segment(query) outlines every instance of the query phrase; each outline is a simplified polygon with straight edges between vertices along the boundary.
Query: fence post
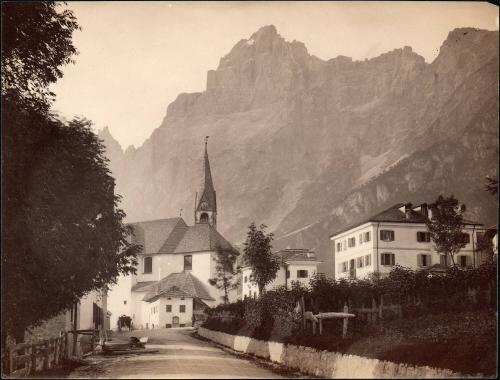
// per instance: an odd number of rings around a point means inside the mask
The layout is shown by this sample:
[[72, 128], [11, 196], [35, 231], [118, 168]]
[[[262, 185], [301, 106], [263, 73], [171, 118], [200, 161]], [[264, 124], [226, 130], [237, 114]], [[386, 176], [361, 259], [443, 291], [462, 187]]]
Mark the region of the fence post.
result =
[[10, 374], [15, 370], [14, 366], [15, 358], [15, 353], [16, 353], [15, 349], [16, 343], [15, 339], [11, 338], [13, 339], [9, 342], [8, 353], [8, 366], [7, 373]]
[[[342, 338], [345, 339], [347, 335], [348, 322], [348, 318], [346, 317], [344, 317], [343, 320], [343, 327]], [[346, 304], [343, 309], [344, 314], [345, 313], [348, 313], [348, 309], [349, 311], [347, 304]]]

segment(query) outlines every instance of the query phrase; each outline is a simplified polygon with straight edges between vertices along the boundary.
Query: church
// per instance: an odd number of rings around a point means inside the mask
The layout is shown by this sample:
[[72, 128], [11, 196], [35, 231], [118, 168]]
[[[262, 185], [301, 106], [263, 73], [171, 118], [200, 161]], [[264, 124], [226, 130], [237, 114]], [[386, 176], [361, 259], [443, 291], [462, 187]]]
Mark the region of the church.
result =
[[210, 285], [209, 280], [215, 276], [217, 248], [234, 249], [231, 245], [217, 230], [217, 207], [216, 192], [214, 188], [207, 149], [207, 141], [205, 141], [201, 187], [200, 191], [195, 194], [194, 225], [189, 227], [181, 217], [139, 222], [130, 224], [133, 230], [132, 243], [141, 245], [143, 249], [138, 256], [137, 275], [121, 276], [108, 295], [108, 309], [112, 313], [111, 328], [117, 328], [117, 320], [122, 314], [131, 317], [134, 329], [144, 329], [191, 326], [195, 322], [203, 319], [204, 309], [215, 306], [221, 302], [221, 291]]

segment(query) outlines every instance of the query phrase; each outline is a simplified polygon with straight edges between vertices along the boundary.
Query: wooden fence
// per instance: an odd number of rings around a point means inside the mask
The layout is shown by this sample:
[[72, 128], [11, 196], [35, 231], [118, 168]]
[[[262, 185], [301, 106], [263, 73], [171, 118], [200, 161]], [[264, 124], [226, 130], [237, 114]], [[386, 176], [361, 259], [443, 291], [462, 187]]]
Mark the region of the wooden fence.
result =
[[[60, 364], [65, 360], [72, 357], [81, 357], [82, 353], [79, 344], [78, 335], [91, 335], [91, 351], [95, 353], [95, 347], [98, 341], [99, 331], [93, 330], [78, 330], [80, 331], [61, 332], [59, 337], [45, 340], [33, 343], [28, 343], [10, 344], [7, 348], [6, 352], [2, 353], [3, 374], [10, 378], [14, 378], [27, 377], [37, 372], [50, 369]], [[73, 339], [69, 339], [69, 335], [73, 335]]]
[[384, 319], [384, 311], [391, 311], [391, 313], [399, 318], [402, 318], [402, 305], [384, 305], [382, 296], [377, 306], [375, 299], [372, 299], [372, 304], [370, 308], [365, 307], [357, 308], [353, 308], [352, 311], [357, 315], [359, 319], [363, 320], [369, 323], [375, 323], [379, 320]]

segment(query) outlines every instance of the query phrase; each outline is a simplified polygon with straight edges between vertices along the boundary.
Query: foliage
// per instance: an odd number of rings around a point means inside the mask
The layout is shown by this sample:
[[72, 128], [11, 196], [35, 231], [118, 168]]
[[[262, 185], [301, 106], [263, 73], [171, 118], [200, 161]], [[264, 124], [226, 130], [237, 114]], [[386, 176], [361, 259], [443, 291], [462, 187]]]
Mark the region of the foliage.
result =
[[266, 225], [262, 224], [259, 229], [258, 229], [252, 221], [249, 227], [244, 249], [244, 257], [246, 261], [251, 268], [254, 281], [258, 286], [260, 295], [262, 295], [267, 284], [273, 281], [279, 268], [280, 264], [271, 251], [272, 247], [271, 243], [273, 239], [273, 233], [265, 234]]
[[3, 211], [2, 314], [4, 330], [15, 333], [19, 340], [26, 326], [35, 325], [69, 307], [87, 292], [105, 287], [108, 283], [113, 282], [120, 273], [128, 274], [134, 271], [135, 257], [139, 247], [131, 245], [127, 240], [130, 230], [123, 224], [124, 212], [118, 208], [119, 197], [114, 194], [114, 180], [110, 174], [104, 154], [104, 148], [90, 128], [90, 122], [76, 119], [66, 125], [44, 114], [33, 111], [27, 112], [16, 104], [5, 102], [2, 115], [3, 135]]
[[2, 97], [13, 93], [32, 107], [47, 109], [50, 102], [54, 95], [50, 90], [48, 86], [62, 76], [61, 66], [72, 62], [72, 56], [77, 53], [72, 41], [73, 31], [80, 29], [72, 12], [66, 9], [59, 12], [58, 8], [63, 4], [52, 2], [2, 2], [1, 8], [2, 16]]
[[464, 226], [463, 219], [464, 206], [460, 207], [457, 200], [453, 195], [447, 198], [440, 195], [436, 201], [430, 206], [432, 210], [432, 217], [427, 223], [427, 227], [431, 235], [431, 238], [434, 243], [436, 251], [450, 257], [453, 265], [455, 267], [454, 255], [467, 245], [464, 240], [462, 231]]
[[215, 277], [208, 280], [210, 284], [220, 290], [223, 290], [222, 300], [226, 305], [229, 301], [229, 291], [237, 288], [239, 284], [239, 280], [236, 276], [238, 272], [234, 265], [239, 252], [232, 248], [223, 248], [219, 246], [216, 249], [216, 264]]
[[27, 3], [2, 3], [2, 165], [3, 173], [2, 190], [3, 198], [2, 231], [3, 235], [2, 276], [2, 345], [8, 335], [13, 335], [18, 341], [22, 341], [26, 327], [35, 326], [70, 307], [84, 295], [93, 290], [100, 290], [115, 282], [118, 275], [135, 272], [136, 255], [140, 248], [126, 241], [132, 230], [123, 224], [124, 212], [118, 208], [120, 197], [114, 194], [114, 180], [110, 174], [103, 146], [91, 129], [91, 123], [84, 119], [77, 119], [65, 124], [49, 113], [53, 96], [48, 86], [62, 76], [61, 65], [69, 63], [76, 52], [71, 40], [72, 33], [79, 28], [71, 10], [57, 11], [60, 4], [49, 2]]

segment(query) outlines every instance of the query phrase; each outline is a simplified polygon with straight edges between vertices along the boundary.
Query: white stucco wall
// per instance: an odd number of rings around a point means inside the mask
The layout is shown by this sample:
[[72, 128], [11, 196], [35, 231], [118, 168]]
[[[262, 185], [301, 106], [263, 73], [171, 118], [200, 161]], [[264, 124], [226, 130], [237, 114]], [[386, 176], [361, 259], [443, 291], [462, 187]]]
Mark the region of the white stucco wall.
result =
[[[395, 257], [395, 264], [414, 269], [420, 269], [418, 262], [418, 254], [430, 255], [430, 262], [428, 266], [440, 263], [440, 255], [435, 251], [432, 242], [417, 242], [417, 232], [427, 232], [426, 224], [380, 223], [377, 233], [377, 223], [367, 223], [332, 238], [335, 267], [335, 279], [349, 278], [349, 271], [341, 272], [339, 267], [342, 262], [348, 262], [350, 267], [352, 258], [354, 261], [356, 278], [363, 278], [377, 270], [382, 274], [390, 272], [392, 266], [382, 265], [381, 257], [383, 253], [393, 253]], [[459, 256], [468, 256], [471, 264], [473, 263], [473, 246], [477, 245], [477, 232], [484, 232], [484, 229], [466, 225], [464, 232], [470, 234], [470, 242], [455, 256], [455, 262], [459, 263]], [[337, 253], [337, 243], [346, 241], [353, 237], [357, 238], [355, 247], [348, 247]], [[387, 242], [380, 240], [380, 230], [394, 230], [394, 241]], [[371, 255], [371, 265], [358, 268], [356, 261], [357, 257]], [[359, 234], [371, 231], [371, 242], [359, 244]], [[377, 247], [377, 236], [378, 238], [378, 250]]]
[[106, 295], [98, 291], [92, 291], [80, 299], [78, 310], [78, 329], [94, 329], [93, 316], [93, 304], [96, 303], [103, 311], [103, 318], [105, 319], [107, 310], [106, 309]]
[[118, 278], [117, 284], [111, 287], [108, 293], [108, 309], [111, 313], [110, 324], [110, 328], [114, 330], [117, 329], [117, 324], [118, 318], [122, 315], [126, 315], [132, 317], [131, 306], [132, 308], [132, 302], [131, 291], [133, 276], [123, 276], [123, 275]]

